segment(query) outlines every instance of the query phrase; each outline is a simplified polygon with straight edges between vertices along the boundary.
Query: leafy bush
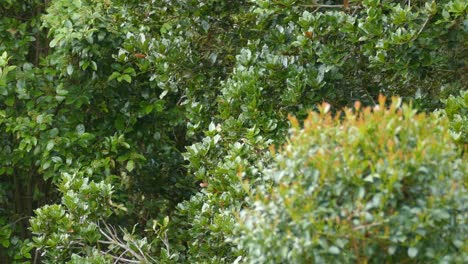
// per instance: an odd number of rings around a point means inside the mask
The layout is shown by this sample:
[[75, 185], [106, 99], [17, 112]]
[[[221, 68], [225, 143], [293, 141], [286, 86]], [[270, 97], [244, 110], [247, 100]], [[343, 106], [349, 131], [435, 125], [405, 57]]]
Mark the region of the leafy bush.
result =
[[[467, 6], [463, 0], [447, 1], [412, 1], [410, 5], [406, 5], [399, 1], [368, 0], [351, 3], [348, 9], [338, 6], [329, 6], [318, 3], [312, 4], [307, 1], [255, 1], [251, 11], [256, 14], [255, 35], [249, 38], [250, 45], [246, 45], [237, 58], [237, 62], [245, 64], [245, 69], [232, 72], [233, 78], [241, 78], [253, 81], [246, 83], [261, 89], [261, 94], [267, 95], [271, 90], [283, 88], [284, 96], [280, 100], [296, 101], [296, 105], [301, 106], [301, 99], [309, 103], [325, 100], [336, 107], [352, 104], [356, 99], [366, 104], [373, 104], [380, 92], [389, 95], [395, 94], [408, 99], [417, 99], [418, 107], [426, 109], [433, 109], [440, 105], [440, 97], [445, 97], [463, 87], [463, 82], [466, 78], [462, 45], [466, 30], [462, 23]], [[294, 112], [299, 110], [290, 106], [287, 111]], [[248, 84], [246, 90], [251, 89]]]
[[462, 144], [466, 147], [468, 147], [468, 90], [464, 90], [466, 91], [461, 91], [459, 96], [455, 96], [451, 95], [445, 102], [446, 104], [445, 111], [450, 121], [450, 130], [451, 128], [453, 138], [458, 142]]
[[264, 172], [270, 181], [262, 185], [250, 197], [254, 208], [241, 211], [239, 244], [241, 249], [246, 249], [249, 263], [378, 263], [387, 262], [462, 263], [468, 260], [467, 247], [467, 195], [468, 169], [466, 156], [461, 157], [450, 137], [447, 119], [437, 114], [419, 114], [409, 105], [400, 105], [401, 99], [393, 99], [388, 109], [385, 105], [385, 99], [381, 97], [376, 107], [360, 108], [357, 102], [355, 109], [347, 109], [335, 115], [330, 114], [328, 103], [320, 106], [320, 113], [311, 112], [301, 128], [296, 118], [291, 118], [291, 137], [275, 156], [275, 163]]
[[[236, 214], [242, 207], [249, 207], [250, 203], [242, 200], [246, 195], [238, 176], [239, 166], [245, 169], [244, 179], [248, 179], [254, 185], [262, 181], [263, 167], [270, 162], [270, 156], [264, 152], [270, 143], [281, 144], [284, 140], [288, 127], [286, 120], [288, 113], [294, 113], [301, 120], [319, 101], [328, 100], [337, 109], [350, 104], [357, 98], [367, 105], [374, 104], [379, 93], [398, 94], [408, 99], [415, 98], [419, 108], [431, 109], [440, 104], [440, 97], [457, 90], [464, 71], [459, 53], [463, 50], [452, 45], [461, 41], [464, 30], [460, 20], [466, 7], [461, 1], [451, 2], [447, 1], [427, 3], [420, 1], [413, 2], [411, 8], [392, 1], [366, 1], [355, 3], [349, 10], [336, 7], [307, 6], [305, 1], [254, 1], [250, 7], [255, 23], [245, 24], [236, 32], [248, 37], [248, 41], [238, 52], [231, 72], [220, 83], [216, 103], [192, 104], [202, 109], [210, 108], [212, 126], [188, 123], [191, 128], [198, 127], [199, 131], [204, 131], [205, 137], [187, 148], [188, 172], [208, 186], [190, 200], [179, 204], [178, 219], [173, 219], [174, 244], [183, 244], [189, 241], [184, 254], [194, 262], [203, 260], [231, 262], [243, 255], [243, 251], [234, 250], [232, 227], [236, 220]], [[243, 12], [236, 16], [252, 19]]]

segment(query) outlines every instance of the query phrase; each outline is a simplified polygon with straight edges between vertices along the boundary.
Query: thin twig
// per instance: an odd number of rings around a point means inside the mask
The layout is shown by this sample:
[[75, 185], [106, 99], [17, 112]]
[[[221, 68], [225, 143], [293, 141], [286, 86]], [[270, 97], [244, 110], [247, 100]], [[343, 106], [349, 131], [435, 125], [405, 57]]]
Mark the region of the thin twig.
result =
[[422, 26], [416, 35], [414, 36], [412, 41], [416, 40], [428, 24], [428, 23], [432, 17], [433, 16], [428, 16], [428, 18], [427, 18]]
[[165, 244], [168, 254], [170, 253], [170, 245], [168, 241], [167, 234], [167, 229], [164, 233], [164, 239], [163, 243]]
[[[135, 245], [135, 246], [141, 254], [141, 255], [147, 263], [148, 262], [149, 262], [146, 257], [146, 256], [138, 245], [132, 240], [133, 241], [129, 241], [134, 245]], [[121, 227], [119, 227], [122, 232], [125, 233], [126, 231]], [[134, 227], [134, 230], [133, 228], [132, 232], [133, 234], [136, 227], [138, 225], [137, 223]]]
[[[343, 5], [334, 5], [318, 4], [315, 4], [311, 5], [299, 5], [303, 7], [314, 8], [345, 8], [345, 6]], [[347, 8], [358, 8], [361, 6], [355, 5], [348, 5]]]
[[[121, 257], [120, 256], [120, 260], [125, 261], [129, 263], [140, 263], [140, 261], [137, 261], [128, 259]], [[112, 255], [108, 255], [114, 259], [118, 259], [118, 257]], [[102, 251], [101, 250], [101, 254], [106, 255], [106, 252]]]
[[126, 250], [123, 252], [122, 252], [114, 262], [114, 264], [117, 264], [120, 259], [122, 259], [123, 255], [128, 251]]
[[370, 224], [358, 226], [353, 228], [353, 231], [364, 229], [371, 227], [378, 226], [383, 224], [389, 221], [383, 221], [381, 222], [375, 222]]
[[315, 4], [311, 5], [299, 5], [303, 7], [320, 8], [340, 8], [345, 6], [343, 5], [335, 5], [319, 4]]
[[98, 240], [99, 243], [104, 244], [112, 245], [115, 244], [115, 243], [107, 241], [102, 240]]
[[34, 259], [33, 264], [36, 264], [38, 259], [39, 251], [40, 250], [36, 248], [34, 256]]
[[412, 38], [405, 42], [403, 43], [407, 43], [415, 41], [423, 31], [425, 29], [429, 22], [432, 17], [430, 14], [425, 21], [422, 26], [417, 33], [418, 34], [415, 34]]
[[103, 223], [104, 225], [108, 232], [109, 233], [103, 232], [105, 231], [100, 228], [99, 227], [99, 231], [108, 239], [110, 243], [103, 243], [106, 244], [112, 244], [117, 246], [123, 249], [129, 253], [134, 257], [140, 261], [145, 261], [145, 263], [149, 263], [145, 255], [137, 245], [137, 247], [141, 254], [143, 255], [140, 255], [136, 252], [133, 250], [118, 238], [117, 233], [114, 227], [104, 222]]
[[149, 262], [147, 258], [146, 257], [146, 256], [138, 245], [133, 241], [130, 242], [135, 245], [138, 250], [143, 258], [144, 258], [145, 262], [147, 263]]
[[9, 223], [9, 225], [13, 225], [17, 223], [26, 219], [28, 219], [32, 216], [26, 216], [22, 217], [18, 219], [17, 219], [13, 222]]

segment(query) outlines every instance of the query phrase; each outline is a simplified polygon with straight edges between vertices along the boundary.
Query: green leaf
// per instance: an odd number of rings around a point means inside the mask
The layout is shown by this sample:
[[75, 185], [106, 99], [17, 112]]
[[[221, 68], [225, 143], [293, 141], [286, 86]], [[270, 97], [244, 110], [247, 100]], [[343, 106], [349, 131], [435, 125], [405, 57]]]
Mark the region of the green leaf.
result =
[[49, 141], [46, 147], [46, 150], [49, 151], [53, 149], [54, 145], [55, 145], [53, 141]]
[[172, 25], [168, 23], [164, 23], [161, 27], [160, 29], [160, 33], [163, 35], [168, 32], [169, 32], [172, 26]]
[[169, 90], [165, 90], [160, 94], [159, 99], [162, 99], [167, 95], [168, 91]]
[[72, 75], [74, 70], [73, 65], [69, 64], [67, 67], [67, 71], [68, 75]]
[[411, 247], [407, 250], [409, 251], [407, 252], [409, 257], [412, 258], [416, 257], [418, 253], [418, 249], [413, 247]]
[[129, 83], [131, 83], [132, 79], [130, 75], [126, 74], [123, 74], [121, 77], [122, 79]]
[[389, 246], [388, 250], [387, 251], [389, 255], [392, 255], [396, 252], [397, 248], [396, 246]]
[[14, 96], [10, 96], [5, 100], [5, 104], [8, 106], [12, 107], [15, 103], [15, 98]]
[[329, 252], [332, 254], [336, 255], [340, 254], [340, 250], [339, 248], [335, 246], [332, 246], [329, 248]]
[[125, 74], [129, 74], [133, 76], [135, 76], [136, 72], [135, 71], [132, 67], [129, 67], [125, 69], [124, 72]]
[[76, 126], [76, 131], [78, 135], [80, 135], [84, 134], [85, 130], [85, 126], [82, 124], [80, 124]]
[[134, 167], [134, 162], [133, 160], [129, 160], [127, 163], [126, 168], [129, 172], [133, 171]]
[[110, 81], [117, 78], [121, 76], [122, 75], [118, 72], [113, 72], [108, 79]]
[[8, 248], [10, 245], [10, 241], [7, 239], [6, 239], [2, 241], [2, 245], [4, 248]]
[[42, 164], [42, 169], [45, 170], [49, 168], [51, 164], [50, 161], [46, 161], [46, 162]]
[[50, 47], [53, 48], [56, 46], [59, 40], [58, 38], [55, 38], [51, 40], [49, 44]]

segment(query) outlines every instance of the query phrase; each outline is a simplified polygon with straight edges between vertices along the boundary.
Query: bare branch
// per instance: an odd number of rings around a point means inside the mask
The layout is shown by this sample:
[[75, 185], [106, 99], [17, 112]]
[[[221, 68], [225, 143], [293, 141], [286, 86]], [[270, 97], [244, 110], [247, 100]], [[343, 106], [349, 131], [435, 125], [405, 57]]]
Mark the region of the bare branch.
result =
[[101, 254], [106, 255], [108, 255], [114, 259], [116, 259], [124, 261], [128, 263], [140, 263], [140, 261], [132, 260], [121, 257], [120, 258], [112, 255], [110, 255], [103, 251], [101, 251]]
[[126, 249], [125, 251], [121, 253], [117, 259], [115, 260], [114, 264], [117, 264], [120, 259], [122, 259], [123, 255], [128, 251]]
[[358, 8], [361, 6], [355, 5], [347, 5], [349, 6], [341, 5], [335, 5], [317, 4], [314, 4], [310, 5], [299, 5], [303, 7], [314, 8]]
[[[135, 242], [131, 241], [132, 244], [137, 248], [139, 252], [134, 251], [130, 246], [125, 243], [118, 237], [116, 229], [111, 225], [106, 224], [108, 223], [102, 222], [106, 231], [99, 226], [98, 226], [100, 233], [109, 241], [98, 240], [99, 243], [118, 247], [125, 251], [118, 257], [114, 256], [110, 254], [109, 255], [113, 257], [117, 261], [122, 260], [126, 261], [130, 263], [150, 263], [144, 253], [141, 249]], [[138, 261], [133, 260], [129, 262], [128, 259], [122, 257], [127, 254], [128, 254], [137, 259]], [[108, 254], [108, 252], [100, 251], [104, 254]]]

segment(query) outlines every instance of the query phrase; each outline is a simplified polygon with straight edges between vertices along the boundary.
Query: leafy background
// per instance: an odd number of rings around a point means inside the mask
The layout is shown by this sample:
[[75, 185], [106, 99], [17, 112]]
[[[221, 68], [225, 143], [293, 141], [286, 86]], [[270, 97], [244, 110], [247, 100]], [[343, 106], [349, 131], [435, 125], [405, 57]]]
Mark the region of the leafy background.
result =
[[[430, 181], [424, 186], [452, 184], [458, 199], [442, 203], [448, 207], [438, 214], [442, 220], [431, 225], [437, 229], [446, 218], [446, 213], [465, 212], [460, 218], [466, 218], [466, 207], [458, 207], [466, 198], [466, 168], [459, 163], [466, 160], [467, 103], [466, 82], [467, 2], [462, 0], [442, 1], [320, 1], [280, 0], [276, 1], [178, 0], [149, 1], [97, 0], [4, 0], [0, 5], [0, 169], [0, 263], [105, 263], [114, 261], [152, 263], [214, 263], [255, 262], [257, 254], [269, 258], [258, 239], [285, 241], [302, 237], [283, 232], [251, 238], [265, 227], [245, 226], [246, 213], [268, 221], [284, 215], [283, 205], [264, 216], [257, 209], [267, 190], [282, 195], [270, 172], [290, 168], [275, 157], [275, 149], [286, 142], [291, 125], [287, 118], [292, 113], [301, 124], [311, 110], [320, 111], [319, 103], [329, 102], [332, 114], [358, 100], [365, 106], [378, 106], [378, 94], [399, 95], [405, 102], [412, 101], [411, 111], [429, 112], [446, 107], [446, 114], [409, 115], [416, 147], [430, 139], [420, 127], [440, 132], [429, 146], [439, 155], [433, 158], [444, 162], [442, 183]], [[442, 234], [451, 244], [449, 252], [433, 254], [438, 261], [466, 260], [466, 242], [457, 237], [455, 231], [467, 227], [463, 220], [456, 220], [453, 229]], [[271, 260], [305, 261], [305, 257], [285, 245]], [[349, 140], [335, 134], [338, 123], [325, 132], [306, 136], [334, 142]], [[396, 249], [401, 258], [424, 256], [418, 253], [435, 246], [421, 238], [417, 253]], [[401, 163], [410, 166], [408, 178], [422, 177], [415, 173], [427, 164], [403, 159]], [[380, 158], [392, 159], [382, 144], [372, 148]], [[346, 249], [346, 243], [334, 241], [333, 253]], [[306, 159], [310, 145], [303, 145], [296, 150]], [[355, 253], [346, 253], [341, 261], [360, 260]], [[319, 205], [314, 209], [292, 206], [293, 210], [304, 210], [309, 213], [327, 206]], [[392, 139], [399, 134], [378, 130], [378, 135]], [[377, 261], [389, 258], [390, 253], [378, 256], [362, 252]], [[304, 184], [310, 179], [293, 170], [288, 177], [301, 176]], [[302, 189], [289, 194], [304, 202]], [[353, 171], [353, 167], [345, 162], [338, 169]], [[285, 153], [283, 160], [294, 162], [297, 158]], [[400, 220], [411, 228], [411, 215]], [[291, 228], [301, 230], [303, 222], [297, 221]], [[384, 187], [372, 184], [369, 189], [384, 191]], [[400, 169], [401, 165], [387, 166], [386, 171]], [[353, 153], [359, 150], [352, 144], [347, 151]], [[368, 126], [380, 121], [369, 117]], [[351, 177], [361, 177], [358, 169]]]

